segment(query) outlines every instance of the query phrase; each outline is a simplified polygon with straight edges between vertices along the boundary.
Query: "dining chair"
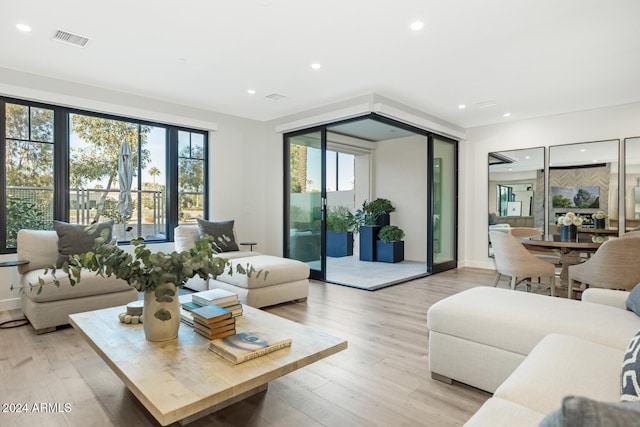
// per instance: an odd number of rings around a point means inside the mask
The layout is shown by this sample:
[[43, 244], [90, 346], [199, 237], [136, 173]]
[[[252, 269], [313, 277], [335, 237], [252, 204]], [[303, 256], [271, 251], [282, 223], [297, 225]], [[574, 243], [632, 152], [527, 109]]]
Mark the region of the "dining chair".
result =
[[519, 239], [510, 234], [494, 231], [489, 232], [493, 250], [497, 273], [494, 285], [496, 287], [502, 275], [510, 276], [510, 286], [513, 291], [516, 285], [525, 281], [528, 288], [531, 284], [531, 278], [549, 278], [551, 296], [555, 296], [555, 267], [553, 263], [542, 260], [529, 252], [522, 244]]
[[576, 282], [581, 282], [583, 288], [594, 287], [629, 291], [640, 282], [640, 263], [638, 257], [640, 250], [640, 236], [630, 236], [628, 237], [611, 239], [603, 243], [593, 255], [585, 262], [569, 267], [568, 298], [572, 298], [572, 293]]
[[[556, 250], [541, 248], [525, 248], [531, 253], [541, 260], [554, 264], [556, 267], [561, 266], [560, 255]], [[520, 238], [525, 238], [538, 237], [543, 235], [543, 233], [540, 229], [529, 227], [513, 227], [509, 229], [509, 233], [515, 237]]]

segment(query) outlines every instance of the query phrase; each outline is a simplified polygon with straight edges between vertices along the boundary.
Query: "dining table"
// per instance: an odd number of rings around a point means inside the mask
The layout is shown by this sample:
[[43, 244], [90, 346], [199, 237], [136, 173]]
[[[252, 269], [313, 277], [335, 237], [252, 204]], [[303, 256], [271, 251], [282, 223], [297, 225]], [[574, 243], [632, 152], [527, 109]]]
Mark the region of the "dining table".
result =
[[563, 287], [568, 287], [568, 269], [571, 265], [575, 265], [583, 262], [582, 254], [587, 254], [588, 256], [593, 253], [607, 240], [612, 237], [597, 235], [577, 234], [576, 238], [568, 240], [563, 240], [560, 235], [553, 234], [545, 235], [528, 238], [521, 238], [520, 240], [525, 247], [551, 249], [559, 252], [560, 262], [562, 266], [560, 274], [560, 285]]

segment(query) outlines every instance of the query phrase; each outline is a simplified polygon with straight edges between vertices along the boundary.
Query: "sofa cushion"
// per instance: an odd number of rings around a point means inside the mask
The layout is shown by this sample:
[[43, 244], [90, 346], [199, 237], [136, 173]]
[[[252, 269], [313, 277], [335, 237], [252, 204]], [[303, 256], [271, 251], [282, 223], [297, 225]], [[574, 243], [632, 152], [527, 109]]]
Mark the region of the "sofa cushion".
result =
[[110, 220], [105, 222], [88, 225], [72, 224], [59, 221], [54, 221], [54, 227], [58, 237], [58, 258], [56, 262], [56, 267], [61, 267], [63, 263], [67, 261], [71, 255], [82, 254], [93, 250], [95, 246], [95, 240], [100, 237], [103, 230], [110, 231], [106, 239], [111, 240], [112, 231], [114, 222]]
[[427, 317], [428, 326], [430, 330], [524, 355], [528, 354], [546, 335], [553, 332], [579, 336], [595, 342], [611, 346], [624, 351], [627, 347], [630, 339], [640, 328], [640, 318], [629, 311], [604, 305], [490, 287], [483, 286], [470, 289], [451, 296], [436, 303], [429, 309]]
[[631, 291], [628, 296], [626, 302], [626, 308], [631, 311], [633, 311], [636, 315], [640, 316], [640, 284], [637, 284]]
[[516, 403], [500, 398], [492, 397], [485, 402], [482, 406], [464, 425], [464, 427], [503, 427], [526, 426], [537, 426], [546, 415]]
[[[246, 258], [239, 258], [231, 259], [232, 266], [234, 274], [230, 275], [225, 273], [217, 277], [217, 280], [243, 288], [258, 288], [270, 286], [307, 279], [309, 276], [310, 270], [308, 265], [300, 261], [284, 258], [266, 255], [259, 255]], [[248, 264], [252, 266], [258, 271], [263, 269], [263, 273], [258, 278], [255, 274], [249, 277], [247, 275], [235, 274], [237, 263], [246, 268]], [[264, 271], [268, 272], [265, 280]]]
[[621, 383], [621, 401], [640, 401], [640, 360], [639, 356], [640, 350], [640, 332], [638, 332], [630, 341], [629, 345], [623, 359]]
[[[66, 274], [59, 269], [56, 276], [60, 283], [60, 287], [56, 287], [53, 283], [54, 279], [50, 272], [45, 276], [44, 269], [30, 271], [20, 277], [24, 294], [31, 300], [38, 303], [79, 298], [96, 295], [125, 291], [131, 288], [126, 281], [112, 277], [102, 277], [88, 270], [82, 270], [81, 280], [72, 287]], [[38, 292], [38, 285], [40, 277], [44, 282], [41, 292]], [[30, 284], [37, 286], [30, 290]]]
[[563, 399], [561, 408], [553, 412], [545, 417], [540, 424], [540, 427], [600, 427], [604, 426], [613, 427], [623, 427], [640, 426], [640, 402], [617, 402], [613, 403], [607, 402], [602, 402], [582, 397], [568, 396]]
[[212, 222], [200, 219], [197, 219], [200, 237], [204, 237], [207, 235], [213, 237], [215, 243], [219, 252], [239, 251], [239, 248], [235, 240], [233, 228], [234, 226], [234, 220]]
[[19, 274], [24, 274], [29, 271], [42, 269], [56, 264], [58, 256], [58, 248], [57, 244], [58, 240], [57, 233], [53, 230], [40, 230], [20, 229], [17, 235], [17, 251], [18, 259], [29, 261], [27, 264], [19, 265], [18, 270]]
[[620, 401], [620, 363], [625, 351], [573, 336], [558, 334], [549, 334], [534, 348], [529, 355], [497, 389], [493, 396], [514, 402], [544, 414], [548, 414], [559, 407], [564, 397], [570, 395], [578, 395], [604, 401]]

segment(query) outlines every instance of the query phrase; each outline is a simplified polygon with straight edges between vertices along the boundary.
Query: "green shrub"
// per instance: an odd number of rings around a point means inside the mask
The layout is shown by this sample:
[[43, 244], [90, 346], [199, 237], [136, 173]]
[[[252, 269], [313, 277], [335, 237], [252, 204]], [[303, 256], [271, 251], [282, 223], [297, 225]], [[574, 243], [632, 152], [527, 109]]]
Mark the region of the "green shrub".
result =
[[346, 206], [334, 206], [328, 208], [327, 212], [326, 221], [327, 229], [328, 231], [345, 232], [351, 231], [354, 225], [354, 217], [353, 215]]
[[401, 241], [405, 235], [404, 231], [398, 227], [393, 225], [388, 225], [383, 227], [382, 227], [379, 233], [379, 239], [386, 243], [397, 241]]

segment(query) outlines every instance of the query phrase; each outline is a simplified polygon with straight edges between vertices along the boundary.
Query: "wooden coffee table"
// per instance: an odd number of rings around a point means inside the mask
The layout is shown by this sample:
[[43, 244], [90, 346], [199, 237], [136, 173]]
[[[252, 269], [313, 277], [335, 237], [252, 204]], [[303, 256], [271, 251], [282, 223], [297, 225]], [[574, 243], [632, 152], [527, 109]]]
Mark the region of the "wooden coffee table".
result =
[[271, 328], [288, 334], [292, 340], [292, 346], [241, 364], [235, 365], [208, 350], [209, 341], [196, 333], [187, 325], [181, 324], [178, 339], [164, 342], [150, 342], [145, 339], [142, 325], [129, 325], [118, 322], [118, 314], [125, 311], [124, 306], [70, 315], [70, 323], [86, 340], [160, 424], [165, 425], [178, 421], [182, 424], [188, 423], [267, 389], [268, 382], [347, 348], [347, 341], [245, 305], [243, 315], [237, 319], [236, 331], [249, 331], [254, 326]]

